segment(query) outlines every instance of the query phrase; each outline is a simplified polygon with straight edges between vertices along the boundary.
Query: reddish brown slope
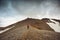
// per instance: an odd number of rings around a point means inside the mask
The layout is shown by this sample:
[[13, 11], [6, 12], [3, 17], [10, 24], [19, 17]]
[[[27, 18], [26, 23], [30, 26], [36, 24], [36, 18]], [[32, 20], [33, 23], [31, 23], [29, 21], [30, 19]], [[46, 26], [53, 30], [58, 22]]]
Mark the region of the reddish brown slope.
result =
[[26, 25], [23, 25], [25, 26], [21, 26], [19, 29], [19, 27], [11, 29], [12, 30], [7, 31], [4, 33], [0, 34], [0, 40], [60, 40], [60, 33], [55, 32], [51, 31], [44, 30], [40, 30], [30, 25], [29, 26], [28, 24], [29, 28], [28, 30]]
[[60, 33], [54, 32], [54, 30], [50, 28], [51, 27], [44, 22], [42, 21], [41, 20], [28, 18], [28, 19], [21, 21], [7, 27], [11, 27], [15, 26], [15, 27], [1, 34], [0, 35], [0, 40], [60, 40]]
[[14, 25], [18, 27], [21, 25], [30, 25], [35, 27], [41, 30], [46, 30], [55, 31], [51, 28], [50, 27], [48, 24], [41, 20], [37, 19], [28, 18], [20, 22], [18, 22]]
[[37, 19], [28, 18], [26, 19], [13, 24], [8, 26], [4, 28], [3, 29], [3, 30], [7, 28], [15, 26], [18, 27], [21, 25], [31, 25], [41, 30], [42, 28], [42, 30], [46, 30], [55, 31], [51, 28], [50, 27], [48, 24], [47, 25], [45, 21]]
[[21, 40], [60, 40], [60, 34], [55, 32], [44, 30], [38, 30], [33, 28], [27, 31], [22, 34]]
[[46, 30], [55, 31], [51, 28], [50, 27], [45, 21], [37, 19], [28, 18], [26, 19], [21, 21], [8, 26], [5, 28], [4, 29], [8, 28], [13, 26], [20, 27], [21, 24], [22, 26], [25, 25], [31, 25], [41, 30]]

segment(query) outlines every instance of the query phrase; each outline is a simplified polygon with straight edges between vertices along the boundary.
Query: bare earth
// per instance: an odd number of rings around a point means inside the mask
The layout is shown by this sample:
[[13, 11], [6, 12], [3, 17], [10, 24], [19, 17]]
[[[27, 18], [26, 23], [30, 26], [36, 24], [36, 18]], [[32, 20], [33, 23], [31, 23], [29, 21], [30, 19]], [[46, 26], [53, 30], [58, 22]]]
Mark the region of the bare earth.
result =
[[14, 26], [16, 26], [11, 29], [5, 32], [0, 34], [0, 40], [60, 40], [60, 33], [56, 32], [51, 28], [48, 26], [50, 25], [48, 25], [44, 22], [39, 20], [31, 19], [27, 19], [22, 21], [9, 26], [8, 27], [12, 26], [10, 27]]

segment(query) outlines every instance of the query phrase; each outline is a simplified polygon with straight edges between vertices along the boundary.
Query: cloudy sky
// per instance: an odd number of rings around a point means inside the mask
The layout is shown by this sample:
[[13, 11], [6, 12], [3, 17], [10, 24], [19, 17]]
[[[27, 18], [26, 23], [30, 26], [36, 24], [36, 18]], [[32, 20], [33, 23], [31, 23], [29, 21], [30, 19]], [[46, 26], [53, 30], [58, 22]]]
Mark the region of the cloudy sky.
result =
[[11, 24], [24, 19], [28, 17], [33, 18], [39, 18], [40, 19], [41, 18], [45, 18], [43, 17], [48, 18], [53, 18], [60, 19], [60, 1], [58, 0], [0, 0], [0, 27], [4, 27]]

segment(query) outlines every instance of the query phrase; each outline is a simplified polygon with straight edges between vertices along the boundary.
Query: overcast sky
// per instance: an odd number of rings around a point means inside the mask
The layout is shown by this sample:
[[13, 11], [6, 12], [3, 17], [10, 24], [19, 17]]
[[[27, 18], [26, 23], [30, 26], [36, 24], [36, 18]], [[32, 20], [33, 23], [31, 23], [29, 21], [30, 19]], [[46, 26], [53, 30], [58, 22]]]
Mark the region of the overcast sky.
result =
[[43, 17], [48, 18], [55, 18], [60, 19], [60, 1], [58, 0], [0, 0], [0, 27], [4, 27], [13, 23], [24, 19], [28, 17], [33, 18], [45, 18]]

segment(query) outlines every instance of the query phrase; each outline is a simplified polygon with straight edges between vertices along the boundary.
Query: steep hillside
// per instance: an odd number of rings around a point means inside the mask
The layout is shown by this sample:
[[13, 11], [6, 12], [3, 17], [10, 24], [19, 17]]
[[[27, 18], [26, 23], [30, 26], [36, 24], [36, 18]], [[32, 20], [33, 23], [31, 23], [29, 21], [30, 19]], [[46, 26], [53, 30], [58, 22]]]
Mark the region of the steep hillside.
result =
[[20, 22], [18, 22], [14, 25], [19, 27], [21, 25], [31, 25], [41, 30], [47, 30], [54, 31], [50, 26], [43, 21], [42, 21], [38, 19], [36, 19], [28, 18]]
[[8, 26], [3, 29], [3, 30], [14, 26], [15, 28], [19, 27], [20, 28], [22, 26], [26, 25], [30, 25], [36, 27], [37, 29], [44, 30], [54, 31], [49, 25], [42, 20], [30, 18], [28, 18], [26, 19], [13, 24]]
[[26, 19], [13, 24], [6, 27], [6, 30], [2, 31], [2, 33], [0, 33], [0, 40], [60, 40], [60, 33], [54, 31], [47, 23], [47, 22], [50, 23], [54, 23], [55, 25], [55, 22], [50, 20], [50, 18], [48, 22], [48, 19], [46, 22], [46, 19], [41, 20], [37, 19], [28, 18]]
[[26, 26], [27, 25], [23, 26], [19, 28], [19, 27], [17, 28], [13, 28], [8, 31], [4, 32], [5, 33], [0, 34], [0, 40], [60, 40], [60, 33], [55, 32], [46, 30], [40, 30], [30, 25]]

